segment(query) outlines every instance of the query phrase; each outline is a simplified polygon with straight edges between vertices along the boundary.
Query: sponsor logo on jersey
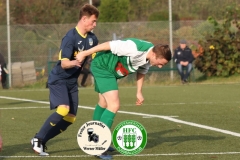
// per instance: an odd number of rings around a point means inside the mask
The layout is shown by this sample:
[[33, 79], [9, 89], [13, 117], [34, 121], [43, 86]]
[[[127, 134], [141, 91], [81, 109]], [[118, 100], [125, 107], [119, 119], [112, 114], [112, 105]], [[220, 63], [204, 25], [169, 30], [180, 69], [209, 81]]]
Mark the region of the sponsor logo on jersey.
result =
[[125, 76], [129, 74], [128, 70], [125, 68], [124, 67], [120, 62], [118, 62], [116, 68], [115, 69], [118, 74], [118, 75], [123, 76]]
[[79, 48], [78, 46], [78, 51], [80, 52], [84, 50], [84, 46], [81, 47], [83, 48]]

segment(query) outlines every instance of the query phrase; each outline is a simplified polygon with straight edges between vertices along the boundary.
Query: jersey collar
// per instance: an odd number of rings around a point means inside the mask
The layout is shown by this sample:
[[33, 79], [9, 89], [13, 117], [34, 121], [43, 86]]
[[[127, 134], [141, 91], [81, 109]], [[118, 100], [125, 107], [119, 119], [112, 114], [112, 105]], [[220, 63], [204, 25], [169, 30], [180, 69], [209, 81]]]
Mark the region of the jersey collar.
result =
[[87, 34], [83, 35], [81, 34], [77, 27], [77, 25], [75, 28], [78, 33], [81, 37], [86, 38], [87, 36]]

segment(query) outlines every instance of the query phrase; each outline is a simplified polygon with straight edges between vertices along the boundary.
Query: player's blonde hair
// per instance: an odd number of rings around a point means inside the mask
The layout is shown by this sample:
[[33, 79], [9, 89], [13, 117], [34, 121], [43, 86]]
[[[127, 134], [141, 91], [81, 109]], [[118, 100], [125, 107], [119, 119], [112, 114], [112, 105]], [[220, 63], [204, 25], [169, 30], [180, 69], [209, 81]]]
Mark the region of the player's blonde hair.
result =
[[91, 17], [89, 16], [95, 15], [97, 19], [99, 15], [99, 10], [94, 6], [89, 4], [85, 4], [80, 10], [79, 16], [79, 20], [84, 16]]
[[160, 44], [156, 45], [153, 47], [153, 51], [156, 55], [157, 58], [163, 58], [167, 60], [168, 61], [170, 61], [172, 57], [171, 49], [170, 51], [169, 45], [165, 45]]

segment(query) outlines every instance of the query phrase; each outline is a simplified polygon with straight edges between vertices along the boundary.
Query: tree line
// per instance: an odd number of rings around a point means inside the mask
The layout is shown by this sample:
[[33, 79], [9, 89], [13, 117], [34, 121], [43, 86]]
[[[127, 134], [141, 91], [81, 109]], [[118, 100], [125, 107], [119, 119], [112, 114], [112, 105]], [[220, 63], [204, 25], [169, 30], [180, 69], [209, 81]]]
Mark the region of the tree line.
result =
[[[79, 10], [82, 5], [89, 2], [89, 0], [20, 0], [9, 0], [10, 4], [10, 24], [59, 24], [76, 23], [78, 19], [79, 14]], [[120, 22], [143, 21], [168, 21], [168, 12], [169, 8], [168, 4], [168, 0], [92, 0], [92, 4], [97, 7], [100, 11], [99, 22]], [[173, 18], [174, 21], [183, 20], [206, 20], [208, 17], [210, 15], [217, 19], [224, 19], [223, 14], [225, 11], [225, 6], [231, 4], [240, 5], [239, 0], [199, 0], [195, 1], [189, 0], [171, 0], [172, 4], [172, 8]], [[6, 22], [6, 0], [0, 0], [0, 24], [5, 26]]]

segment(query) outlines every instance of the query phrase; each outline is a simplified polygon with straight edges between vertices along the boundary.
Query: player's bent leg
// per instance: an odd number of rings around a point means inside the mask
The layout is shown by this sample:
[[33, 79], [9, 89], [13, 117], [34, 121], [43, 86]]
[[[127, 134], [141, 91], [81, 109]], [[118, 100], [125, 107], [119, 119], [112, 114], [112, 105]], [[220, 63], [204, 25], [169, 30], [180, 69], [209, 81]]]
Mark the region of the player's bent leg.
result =
[[55, 137], [65, 131], [69, 126], [75, 122], [76, 118], [76, 116], [71, 114], [69, 114], [64, 117], [63, 118], [60, 122], [59, 120], [59, 124], [58, 122], [55, 127], [50, 130], [46, 135], [43, 140], [43, 143], [46, 143], [51, 139]]
[[38, 133], [36, 134], [34, 138], [32, 138], [30, 142], [31, 142], [32, 148], [34, 151], [40, 155], [48, 155], [45, 151], [46, 148], [45, 143], [43, 140], [48, 133], [63, 119], [63, 117], [67, 115], [69, 111], [69, 106], [65, 105], [62, 105], [58, 106], [56, 113], [55, 111], [52, 115], [49, 116], [49, 117], [45, 122]]
[[118, 90], [112, 90], [107, 92], [106, 92], [102, 94], [105, 99], [107, 103], [107, 109], [112, 112], [114, 113], [118, 113], [116, 112], [118, 111], [120, 107], [120, 103], [119, 98]]
[[113, 91], [109, 91], [102, 94], [104, 97], [107, 103], [107, 107], [105, 111], [103, 113], [101, 117], [100, 121], [107, 125], [110, 129], [111, 128], [115, 116], [120, 107], [119, 99], [118, 94], [118, 90], [111, 90]]
[[[107, 108], [107, 104], [105, 99], [102, 94], [99, 93], [99, 101], [95, 108], [93, 116], [93, 120], [97, 120], [100, 121], [100, 120], [102, 116], [102, 115], [106, 109]], [[108, 152], [112, 152], [116, 150], [114, 148], [110, 146], [107, 151]], [[102, 157], [104, 156], [105, 157], [107, 156], [103, 155], [99, 155]], [[100, 158], [99, 156], [98, 158]]]

